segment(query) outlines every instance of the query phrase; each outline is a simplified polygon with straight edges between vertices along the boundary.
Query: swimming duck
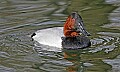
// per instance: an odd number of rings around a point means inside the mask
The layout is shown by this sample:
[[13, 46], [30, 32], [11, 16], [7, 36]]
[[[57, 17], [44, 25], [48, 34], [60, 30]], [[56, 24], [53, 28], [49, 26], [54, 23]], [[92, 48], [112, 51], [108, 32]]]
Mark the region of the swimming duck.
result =
[[63, 30], [64, 34], [65, 37], [62, 37], [62, 47], [68, 49], [79, 49], [89, 47], [91, 44], [90, 40], [86, 37], [91, 35], [89, 34], [91, 33], [88, 33], [84, 27], [84, 24], [82, 18], [77, 12], [72, 12], [74, 13], [70, 13], [72, 14], [67, 17], [69, 18], [67, 18], [65, 23], [64, 26]]
[[[61, 48], [70, 49], [77, 49], [84, 48], [90, 46], [90, 40], [86, 37], [91, 35], [89, 34], [91, 33], [89, 33], [85, 30], [83, 22], [81, 16], [76, 12], [71, 13], [66, 20], [66, 22], [65, 22], [63, 27], [56, 27], [44, 29], [39, 30], [31, 35], [31, 36], [33, 39], [34, 40], [41, 44], [46, 46], [51, 46], [47, 48], [51, 49], [49, 48], [53, 47], [52, 48], [56, 49], [60, 48], [61, 50]], [[57, 48], [53, 48], [55, 47], [57, 47]]]

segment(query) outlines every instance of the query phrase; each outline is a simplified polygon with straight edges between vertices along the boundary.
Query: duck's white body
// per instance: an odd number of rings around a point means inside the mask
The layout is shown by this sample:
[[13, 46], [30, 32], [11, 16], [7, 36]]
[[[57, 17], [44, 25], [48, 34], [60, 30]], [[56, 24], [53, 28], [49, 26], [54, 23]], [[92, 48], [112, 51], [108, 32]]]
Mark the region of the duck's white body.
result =
[[61, 44], [62, 41], [61, 38], [63, 35], [63, 27], [52, 27], [54, 28], [50, 28], [39, 30], [36, 32], [34, 33], [37, 35], [33, 36], [33, 39], [43, 45], [51, 46], [54, 47], [61, 48], [62, 45]]

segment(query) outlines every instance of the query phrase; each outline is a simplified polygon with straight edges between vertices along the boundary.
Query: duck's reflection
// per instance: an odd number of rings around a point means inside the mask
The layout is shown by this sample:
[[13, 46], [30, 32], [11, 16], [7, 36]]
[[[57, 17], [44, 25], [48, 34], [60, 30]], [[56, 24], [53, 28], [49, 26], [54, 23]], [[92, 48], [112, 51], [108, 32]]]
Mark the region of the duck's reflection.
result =
[[82, 61], [81, 60], [81, 56], [80, 58], [81, 52], [81, 50], [69, 50], [63, 49], [64, 59], [65, 59], [73, 63], [73, 65], [66, 67], [66, 70], [69, 72], [83, 72], [84, 70], [84, 66]]

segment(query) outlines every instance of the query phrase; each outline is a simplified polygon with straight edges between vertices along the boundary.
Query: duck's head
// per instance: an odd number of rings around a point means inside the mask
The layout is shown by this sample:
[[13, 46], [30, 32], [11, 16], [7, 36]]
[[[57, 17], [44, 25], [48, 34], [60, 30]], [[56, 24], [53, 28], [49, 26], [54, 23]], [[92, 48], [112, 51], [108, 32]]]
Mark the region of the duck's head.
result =
[[72, 12], [70, 16], [71, 16], [71, 18], [75, 20], [75, 24], [74, 24], [77, 31], [78, 31], [84, 35], [85, 36], [90, 36], [90, 32], [89, 34], [84, 27], [84, 24], [81, 16], [76, 12]]

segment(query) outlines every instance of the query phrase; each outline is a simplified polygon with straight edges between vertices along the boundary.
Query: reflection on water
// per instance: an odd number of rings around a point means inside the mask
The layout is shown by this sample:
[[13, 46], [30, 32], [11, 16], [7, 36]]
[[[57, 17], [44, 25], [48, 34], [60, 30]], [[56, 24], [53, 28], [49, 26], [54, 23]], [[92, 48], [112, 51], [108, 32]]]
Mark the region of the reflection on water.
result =
[[[0, 3], [0, 72], [78, 72], [76, 71], [83, 72], [104, 72], [108, 71], [115, 72], [120, 72], [119, 56], [120, 52], [120, 23], [119, 25], [120, 19], [120, 1], [118, 0], [91, 0], [87, 1], [83, 0], [1, 0]], [[36, 31], [41, 29], [55, 27], [63, 26], [63, 24], [66, 18], [71, 11], [76, 11], [76, 10], [80, 13], [83, 18], [86, 28], [91, 34], [91, 38], [92, 46], [83, 50], [78, 51], [64, 50], [62, 52], [52, 51], [47, 51], [47, 49], [42, 50], [38, 47], [34, 46], [34, 41], [28, 36], [30, 35]], [[48, 48], [52, 50], [52, 47]], [[47, 47], [43, 47], [41, 48], [45, 48]]]
[[76, 71], [80, 72], [84, 72], [84, 67], [83, 62], [82, 62], [80, 57], [81, 53], [80, 50], [63, 50], [64, 58], [65, 59], [73, 63], [73, 64], [67, 67], [66, 68], [67, 71], [70, 72], [78, 72]]

